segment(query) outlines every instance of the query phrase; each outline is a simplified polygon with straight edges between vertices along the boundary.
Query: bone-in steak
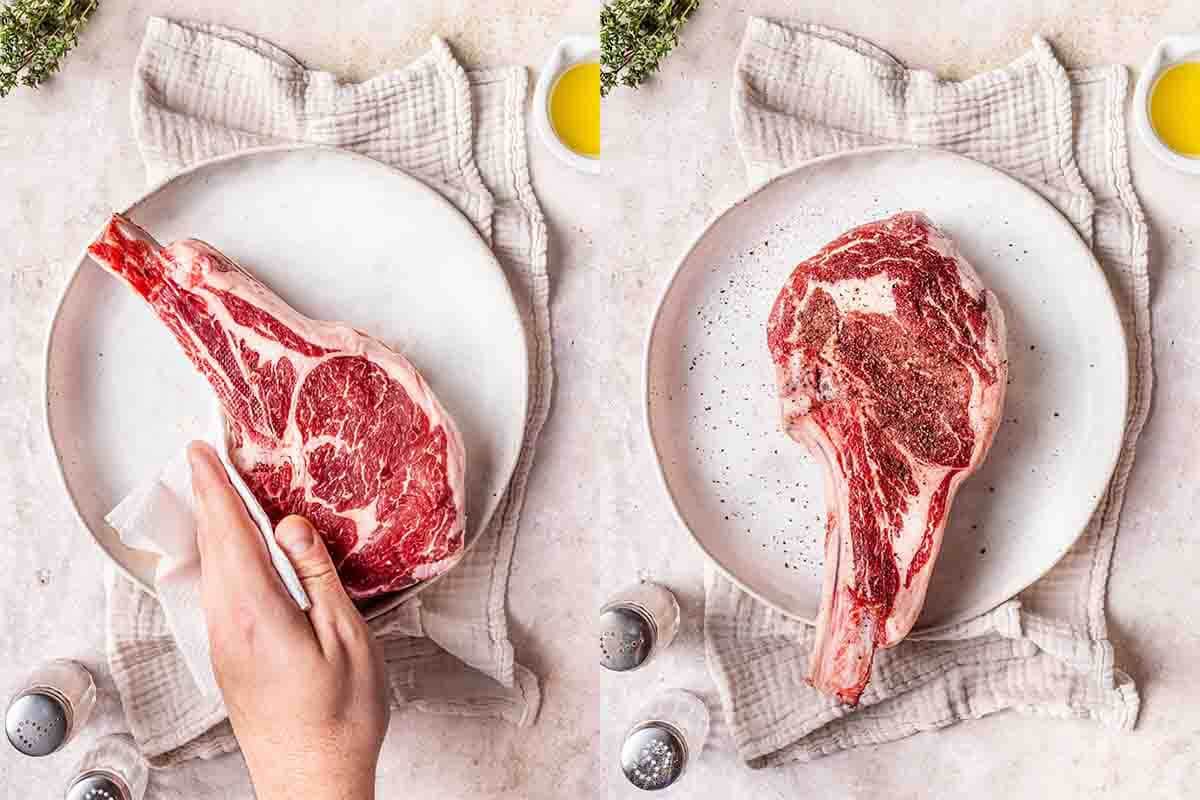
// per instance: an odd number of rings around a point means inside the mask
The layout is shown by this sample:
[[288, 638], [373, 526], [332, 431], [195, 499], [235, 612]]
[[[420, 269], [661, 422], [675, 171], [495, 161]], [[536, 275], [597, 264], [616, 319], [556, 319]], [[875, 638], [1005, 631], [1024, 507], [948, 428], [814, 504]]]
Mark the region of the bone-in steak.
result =
[[827, 524], [823, 591], [808, 679], [814, 687], [853, 705], [869, 680], [874, 649], [894, 645], [909, 633], [921, 609], [951, 504], [959, 485], [983, 462], [1000, 421], [1007, 376], [1004, 323], [1000, 306], [950, 240], [921, 213], [907, 212], [848, 231], [795, 268], [776, 300], [768, 322], [768, 344], [775, 364], [785, 430], [820, 460], [825, 472]]
[[356, 599], [398, 590], [445, 571], [461, 556], [465, 515], [463, 443], [456, 427], [417, 370], [402, 355], [345, 324], [306, 319], [224, 255], [202, 242], [187, 239], [162, 248], [143, 229], [116, 215], [88, 250], [93, 259], [122, 279], [149, 303], [217, 394], [229, 418], [231, 459], [275, 523], [288, 514], [302, 514], [314, 523], [327, 545], [349, 594]]

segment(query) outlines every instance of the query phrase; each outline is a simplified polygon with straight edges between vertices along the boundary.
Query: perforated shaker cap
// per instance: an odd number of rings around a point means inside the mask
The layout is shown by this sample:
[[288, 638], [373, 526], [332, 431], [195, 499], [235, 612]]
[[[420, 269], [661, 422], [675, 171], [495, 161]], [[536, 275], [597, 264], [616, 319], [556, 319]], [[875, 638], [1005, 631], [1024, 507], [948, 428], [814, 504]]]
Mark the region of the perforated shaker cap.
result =
[[63, 700], [47, 692], [36, 691], [22, 694], [13, 700], [7, 711], [5, 720], [7, 736], [12, 746], [24, 755], [38, 757], [49, 755], [59, 749], [67, 738], [70, 726], [70, 714]]
[[651, 655], [657, 636], [657, 625], [649, 615], [633, 604], [616, 604], [607, 606], [601, 610], [599, 625], [600, 653], [600, 662], [603, 667], [615, 671], [627, 671], [635, 669], [644, 664]]
[[660, 721], [652, 721], [637, 726], [626, 737], [620, 753], [622, 771], [628, 780], [637, 788], [650, 791], [663, 789], [675, 783], [681, 776], [688, 761], [688, 750], [686, 742], [680, 731], [671, 724]]
[[117, 775], [103, 771], [97, 770], [83, 774], [68, 788], [65, 800], [131, 800], [131, 791]]

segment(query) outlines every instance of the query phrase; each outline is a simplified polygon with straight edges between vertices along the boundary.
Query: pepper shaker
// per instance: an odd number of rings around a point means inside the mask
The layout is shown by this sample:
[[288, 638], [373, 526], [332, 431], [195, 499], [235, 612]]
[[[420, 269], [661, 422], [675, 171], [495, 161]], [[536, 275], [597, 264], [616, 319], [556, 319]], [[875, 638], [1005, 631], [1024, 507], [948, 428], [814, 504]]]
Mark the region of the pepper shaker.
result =
[[690, 760], [698, 756], [702, 750], [708, 735], [710, 722], [709, 713], [703, 701], [689, 692], [676, 689], [661, 694], [642, 709], [624, 741], [620, 755], [622, 770], [628, 780], [637, 788], [650, 791], [663, 789], [676, 783], [682, 776]]
[[678, 631], [680, 620], [680, 608], [674, 595], [663, 586], [650, 582], [643, 582], [626, 588], [610, 599], [601, 609], [599, 634], [602, 666], [613, 671], [627, 671], [639, 668], [672, 642]]
[[143, 800], [148, 778], [148, 768], [132, 738], [126, 734], [113, 734], [100, 738], [79, 763], [65, 793], [66, 800]]
[[86, 724], [96, 702], [96, 687], [91, 674], [81, 665], [71, 660], [57, 659], [41, 665], [29, 676], [9, 704], [5, 720], [7, 737], [14, 748], [25, 755], [37, 757], [49, 755], [65, 746]]

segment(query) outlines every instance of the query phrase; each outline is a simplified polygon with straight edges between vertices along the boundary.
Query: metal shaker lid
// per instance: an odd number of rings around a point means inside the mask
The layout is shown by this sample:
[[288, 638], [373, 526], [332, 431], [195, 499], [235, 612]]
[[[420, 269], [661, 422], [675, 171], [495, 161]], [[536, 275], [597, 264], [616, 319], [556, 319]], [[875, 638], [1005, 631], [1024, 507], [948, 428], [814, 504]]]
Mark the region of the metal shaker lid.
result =
[[602, 666], [613, 671], [628, 671], [641, 666], [651, 655], [657, 636], [657, 627], [652, 617], [634, 604], [614, 604], [601, 609], [599, 634], [600, 644], [600, 661]]
[[131, 796], [130, 790], [120, 778], [114, 774], [100, 770], [94, 770], [81, 775], [67, 790], [65, 800], [130, 800]]
[[25, 755], [38, 757], [48, 755], [59, 749], [67, 738], [70, 726], [70, 715], [66, 703], [60, 698], [49, 692], [33, 691], [19, 695], [8, 707], [5, 722], [7, 736], [14, 748]]
[[627, 735], [621, 750], [621, 766], [626, 777], [635, 787], [645, 790], [657, 790], [665, 788], [676, 782], [683, 773], [688, 757], [687, 744], [679, 730], [668, 723], [660, 721], [650, 721], [637, 726]]

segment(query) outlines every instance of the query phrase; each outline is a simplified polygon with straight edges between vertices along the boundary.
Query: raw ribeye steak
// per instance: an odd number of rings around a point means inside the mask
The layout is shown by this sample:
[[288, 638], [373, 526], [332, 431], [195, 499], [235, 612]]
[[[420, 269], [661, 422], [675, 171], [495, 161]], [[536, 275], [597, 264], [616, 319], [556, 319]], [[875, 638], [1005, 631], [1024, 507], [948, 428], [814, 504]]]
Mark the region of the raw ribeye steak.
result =
[[445, 571], [461, 556], [465, 516], [464, 449], [458, 430], [419, 373], [401, 354], [345, 324], [309, 320], [226, 257], [204, 242], [186, 239], [162, 248], [146, 231], [116, 214], [89, 249], [91, 257], [130, 286], [147, 301], [215, 391], [229, 418], [230, 457], [274, 523], [292, 513], [310, 518], [326, 542], [350, 597], [359, 599], [401, 589]]
[[875, 648], [893, 646], [909, 633], [921, 609], [951, 505], [959, 485], [983, 462], [1000, 421], [1007, 377], [1004, 321], [999, 305], [949, 239], [921, 213], [906, 212], [850, 230], [797, 266], [775, 301], [768, 323], [768, 342], [776, 370], [784, 427], [791, 438], [803, 444], [824, 467], [827, 517], [823, 587], [808, 680], [818, 690], [856, 704], [869, 678]]

